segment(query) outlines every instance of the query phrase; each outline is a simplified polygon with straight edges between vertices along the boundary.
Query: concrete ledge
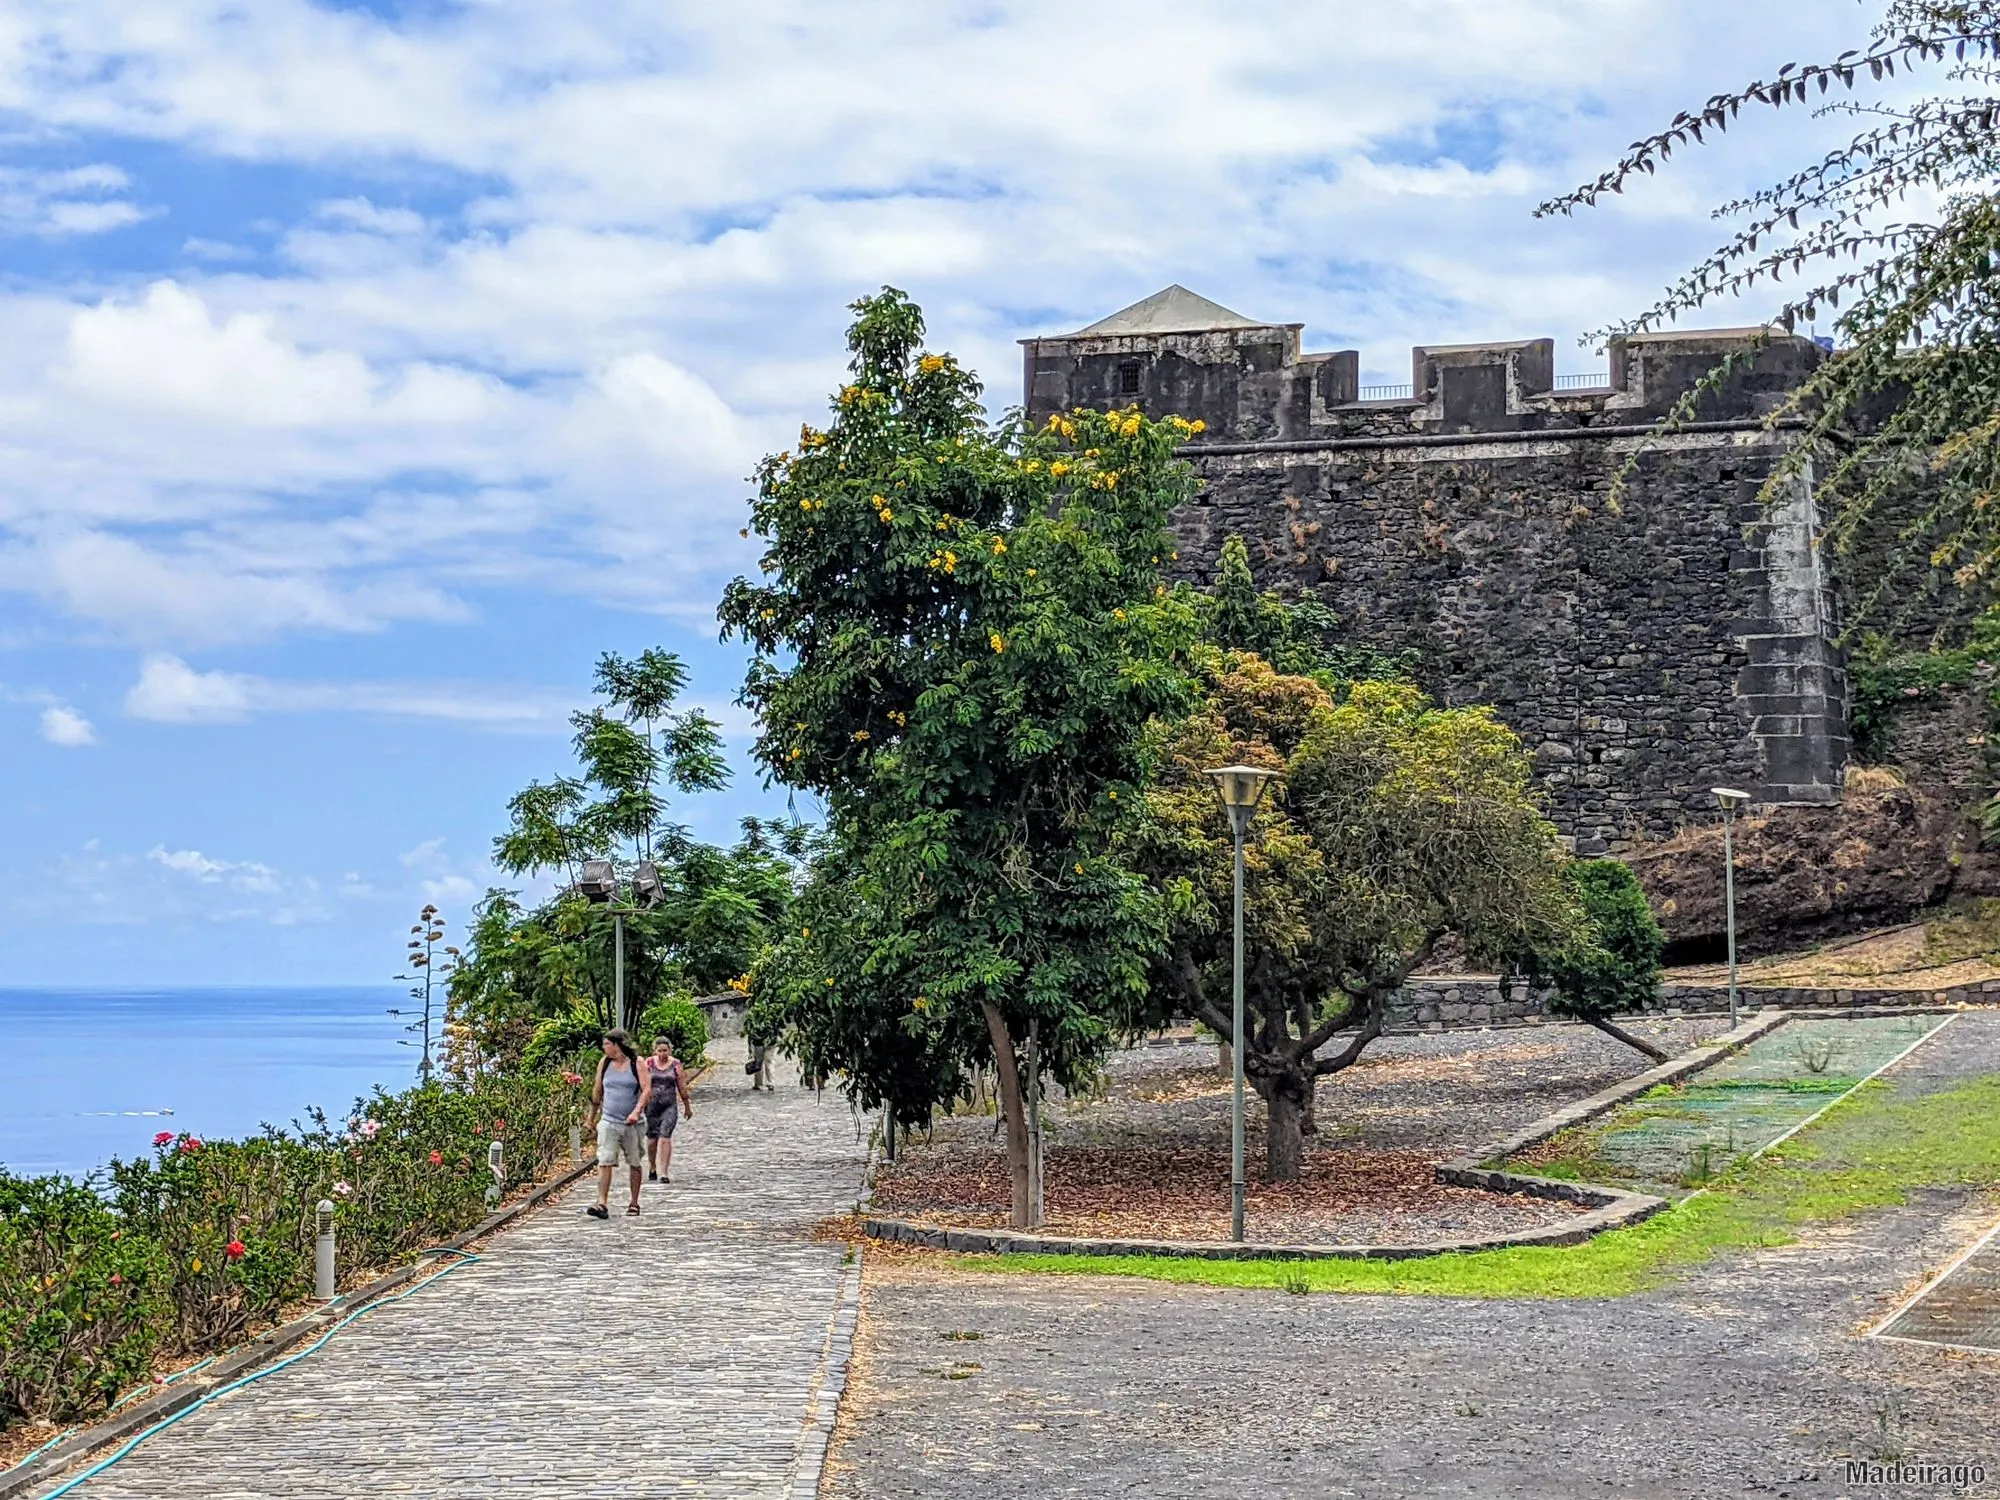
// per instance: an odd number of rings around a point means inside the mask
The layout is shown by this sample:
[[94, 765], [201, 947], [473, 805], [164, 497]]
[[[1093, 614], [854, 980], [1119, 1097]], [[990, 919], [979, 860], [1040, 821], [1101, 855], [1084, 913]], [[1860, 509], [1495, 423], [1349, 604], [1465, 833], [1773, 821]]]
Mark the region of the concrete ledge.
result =
[[[156, 1395], [130, 1404], [27, 1463], [0, 1473], [0, 1500], [24, 1496], [104, 1450], [125, 1441], [325, 1331], [342, 1318], [425, 1275], [435, 1267], [426, 1251], [424, 1258], [382, 1276], [312, 1312], [260, 1334], [218, 1359], [197, 1377], [167, 1388]], [[460, 1250], [500, 1229], [595, 1169], [593, 1163], [586, 1163], [561, 1174], [436, 1249]]]

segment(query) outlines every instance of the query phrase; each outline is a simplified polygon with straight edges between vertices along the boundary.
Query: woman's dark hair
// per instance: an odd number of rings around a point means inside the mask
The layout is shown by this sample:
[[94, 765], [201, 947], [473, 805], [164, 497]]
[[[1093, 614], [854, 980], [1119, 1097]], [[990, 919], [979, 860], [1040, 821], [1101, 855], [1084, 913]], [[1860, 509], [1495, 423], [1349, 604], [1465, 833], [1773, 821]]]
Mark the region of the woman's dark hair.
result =
[[637, 1050], [629, 1035], [623, 1029], [611, 1029], [603, 1033], [602, 1040], [610, 1041], [619, 1048], [628, 1061], [636, 1062]]

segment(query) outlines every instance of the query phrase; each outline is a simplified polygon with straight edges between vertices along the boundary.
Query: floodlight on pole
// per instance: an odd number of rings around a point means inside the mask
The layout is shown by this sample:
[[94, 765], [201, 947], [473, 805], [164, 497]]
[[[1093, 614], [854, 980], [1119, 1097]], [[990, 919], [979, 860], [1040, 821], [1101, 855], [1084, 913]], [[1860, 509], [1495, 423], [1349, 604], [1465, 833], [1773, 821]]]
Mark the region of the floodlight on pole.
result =
[[1244, 958], [1244, 838], [1270, 784], [1280, 774], [1267, 769], [1240, 764], [1208, 770], [1206, 774], [1214, 778], [1231, 827], [1233, 846], [1233, 919], [1232, 1098], [1232, 1240], [1242, 1242], [1245, 1237], [1244, 1110], [1244, 1011], [1245, 1007]]
[[1733, 819], [1736, 812], [1751, 801], [1750, 793], [1731, 788], [1717, 787], [1712, 789], [1723, 814], [1725, 833], [1725, 889], [1729, 1006], [1732, 1030], [1738, 1023], [1738, 970], [1736, 948], [1733, 876]]
[[[615, 904], [618, 888], [615, 864], [609, 859], [592, 859], [583, 862], [575, 890], [593, 905], [607, 905], [613, 918], [614, 930], [614, 1017], [616, 1026], [623, 1027], [627, 1024], [624, 999], [623, 917], [628, 909]], [[658, 876], [655, 869], [654, 878], [657, 885]]]

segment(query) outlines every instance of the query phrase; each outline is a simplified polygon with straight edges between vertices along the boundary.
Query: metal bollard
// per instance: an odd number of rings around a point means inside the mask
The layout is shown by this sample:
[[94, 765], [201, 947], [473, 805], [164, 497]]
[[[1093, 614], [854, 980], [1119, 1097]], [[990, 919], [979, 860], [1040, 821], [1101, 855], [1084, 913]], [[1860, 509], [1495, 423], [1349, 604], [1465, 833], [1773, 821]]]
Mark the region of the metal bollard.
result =
[[582, 1161], [582, 1135], [581, 1126], [576, 1123], [572, 1123], [569, 1134], [570, 1142], [570, 1158], [572, 1165], [579, 1165]]
[[486, 1194], [488, 1205], [496, 1205], [500, 1200], [504, 1181], [503, 1154], [503, 1143], [497, 1139], [488, 1144], [488, 1168], [493, 1177], [493, 1181]]
[[336, 1296], [336, 1247], [333, 1223], [334, 1205], [331, 1200], [322, 1200], [317, 1207], [317, 1232], [315, 1240], [315, 1294], [320, 1301], [330, 1301]]

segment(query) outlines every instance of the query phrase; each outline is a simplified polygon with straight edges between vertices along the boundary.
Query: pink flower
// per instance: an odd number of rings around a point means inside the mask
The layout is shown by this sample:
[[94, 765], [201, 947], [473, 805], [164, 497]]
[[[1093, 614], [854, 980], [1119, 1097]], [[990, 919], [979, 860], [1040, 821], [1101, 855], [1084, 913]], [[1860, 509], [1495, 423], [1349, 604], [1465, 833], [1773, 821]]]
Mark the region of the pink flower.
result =
[[188, 1136], [181, 1141], [179, 1150], [184, 1154], [191, 1154], [201, 1149], [203, 1143], [198, 1137]]
[[502, 1119], [496, 1119], [493, 1123], [493, 1130], [496, 1135], [504, 1131], [506, 1122]]
[[332, 1186], [332, 1191], [335, 1196], [344, 1197], [350, 1195], [352, 1191], [351, 1185], [344, 1181], [336, 1181]]
[[432, 1150], [429, 1154], [429, 1161], [434, 1167], [442, 1164], [443, 1158], [441, 1152], [437, 1150]]
[[576, 1085], [583, 1083], [582, 1075], [573, 1071], [565, 1070], [561, 1075], [565, 1084]]
[[246, 1252], [246, 1248], [240, 1240], [232, 1240], [225, 1248], [225, 1255], [232, 1261], [241, 1259]]
[[379, 1123], [371, 1119], [363, 1121], [359, 1128], [362, 1135], [366, 1138], [371, 1139], [377, 1134], [381, 1127]]
[[122, 1275], [114, 1272], [109, 1279], [111, 1285], [121, 1285], [123, 1281]]
[[173, 1134], [169, 1131], [163, 1131], [156, 1134], [152, 1141], [155, 1147], [165, 1146], [173, 1140]]

